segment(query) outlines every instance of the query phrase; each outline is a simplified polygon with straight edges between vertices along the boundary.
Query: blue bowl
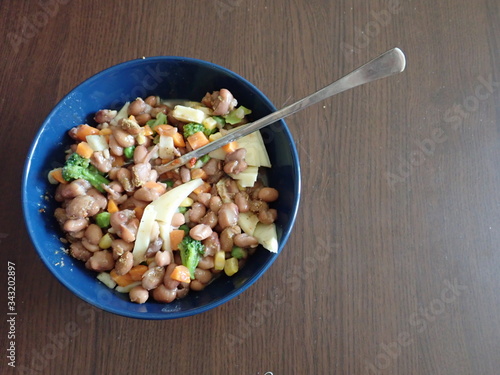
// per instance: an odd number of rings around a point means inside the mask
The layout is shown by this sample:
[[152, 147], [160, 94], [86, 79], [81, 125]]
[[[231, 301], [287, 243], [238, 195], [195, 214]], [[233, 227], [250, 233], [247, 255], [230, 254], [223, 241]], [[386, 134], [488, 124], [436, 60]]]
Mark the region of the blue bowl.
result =
[[90, 123], [95, 112], [104, 108], [118, 109], [127, 101], [156, 94], [165, 99], [180, 99], [199, 100], [208, 92], [222, 88], [228, 88], [242, 105], [253, 110], [252, 118], [257, 119], [276, 110], [272, 103], [252, 84], [238, 75], [224, 68], [211, 63], [195, 59], [176, 57], [152, 57], [129, 61], [109, 68], [84, 81], [61, 100], [43, 123], [32, 144], [26, 160], [22, 184], [22, 201], [25, 221], [33, 243], [41, 259], [58, 280], [80, 298], [100, 309], [123, 316], [145, 319], [170, 319], [191, 316], [219, 306], [240, 294], [258, 280], [276, 259], [281, 252], [291, 232], [299, 205], [300, 193], [300, 167], [296, 148], [291, 135], [284, 121], [279, 121], [261, 131], [273, 166], [268, 176], [269, 184], [279, 190], [281, 196], [275, 205], [279, 213], [276, 223], [279, 241], [279, 250], [276, 255], [260, 247], [239, 272], [231, 277], [221, 276], [200, 292], [190, 292], [188, 296], [168, 304], [153, 302], [138, 304], [130, 302], [127, 295], [116, 292], [108, 288], [96, 279], [96, 273], [85, 268], [83, 263], [70, 257], [64, 250], [64, 244], [59, 240], [63, 235], [53, 215], [56, 205], [53, 196], [55, 189], [47, 180], [48, 171], [62, 164], [63, 152], [70, 142], [67, 132], [72, 127], [85, 122]]

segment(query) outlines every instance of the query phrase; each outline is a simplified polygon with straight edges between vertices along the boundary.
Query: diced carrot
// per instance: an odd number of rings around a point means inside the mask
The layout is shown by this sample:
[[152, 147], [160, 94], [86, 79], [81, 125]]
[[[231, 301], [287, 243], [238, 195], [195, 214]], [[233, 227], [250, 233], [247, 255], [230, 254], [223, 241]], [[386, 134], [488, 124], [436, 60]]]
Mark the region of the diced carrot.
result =
[[89, 145], [87, 142], [83, 141], [77, 144], [76, 153], [84, 158], [85, 158], [89, 159], [92, 155], [94, 151], [93, 150]]
[[136, 218], [140, 220], [142, 218], [144, 211], [144, 207], [138, 206], [137, 205], [134, 209], [135, 214]]
[[173, 137], [173, 134], [177, 133], [177, 128], [170, 125], [165, 124], [163, 125], [159, 125], [155, 127], [155, 131], [160, 135], [163, 135]]
[[181, 282], [191, 283], [190, 273], [187, 267], [186, 267], [182, 265], [179, 265], [175, 267], [170, 276], [171, 279]]
[[113, 199], [109, 199], [108, 201], [107, 210], [111, 214], [119, 211], [118, 207], [116, 203]]
[[101, 135], [108, 136], [112, 134], [112, 132], [111, 128], [107, 127], [109, 128], [104, 128], [99, 131], [100, 136]]
[[80, 124], [82, 125], [78, 125], [76, 132], [76, 136], [79, 140], [84, 141], [86, 140], [86, 136], [99, 134], [99, 129], [93, 127], [86, 124]]
[[193, 150], [195, 150], [209, 143], [209, 141], [206, 135], [201, 131], [199, 131], [187, 137], [187, 140]]
[[52, 178], [58, 182], [62, 184], [66, 184], [69, 182], [65, 180], [62, 175], [62, 168], [58, 168], [53, 170], [50, 172]]
[[226, 153], [230, 153], [236, 151], [234, 150], [238, 149], [238, 145], [236, 141], [233, 141], [221, 147]]
[[128, 274], [131, 278], [131, 279], [135, 281], [139, 281], [141, 280], [144, 273], [148, 270], [148, 266], [144, 265], [139, 265], [132, 267]]
[[144, 187], [154, 190], [160, 195], [164, 194], [166, 192], [166, 188], [164, 184], [161, 184], [153, 181], [149, 181], [144, 184]]
[[115, 167], [120, 167], [124, 165], [125, 161], [124, 157], [122, 156], [114, 156], [114, 161], [113, 159], [112, 166]]
[[178, 230], [172, 230], [170, 233], [170, 242], [172, 250], [179, 250], [179, 245], [182, 241], [185, 235], [185, 231], [181, 229], [176, 229]]
[[185, 147], [186, 145], [185, 141], [184, 140], [183, 136], [181, 133], [177, 132], [172, 135], [174, 142], [174, 146], [177, 147]]
[[205, 193], [206, 193], [210, 192], [211, 188], [211, 186], [209, 183], [205, 182], [202, 182], [204, 183], [192, 191], [196, 194]]
[[128, 273], [124, 275], [118, 275], [115, 270], [116, 269], [114, 269], [110, 271], [110, 275], [113, 280], [120, 286], [124, 287], [134, 282], [136, 280], [133, 280], [131, 276]]
[[144, 131], [144, 136], [149, 136], [153, 135], [153, 132], [149, 125], [146, 125], [143, 127]]
[[204, 180], [207, 179], [208, 176], [204, 169], [198, 168], [194, 168], [192, 169], [191, 170], [191, 178], [194, 179], [200, 178]]

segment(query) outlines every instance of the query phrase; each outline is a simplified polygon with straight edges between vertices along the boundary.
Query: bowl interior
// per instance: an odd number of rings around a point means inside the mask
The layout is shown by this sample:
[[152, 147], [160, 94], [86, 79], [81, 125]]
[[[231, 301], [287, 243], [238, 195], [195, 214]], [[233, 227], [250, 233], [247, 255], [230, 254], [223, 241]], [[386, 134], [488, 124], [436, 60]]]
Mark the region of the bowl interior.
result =
[[251, 118], [257, 119], [275, 110], [274, 106], [257, 88], [241, 77], [219, 66], [194, 59], [171, 57], [154, 57], [134, 60], [112, 67], [90, 78], [76, 88], [60, 101], [44, 122], [34, 140], [26, 160], [22, 187], [24, 216], [29, 233], [36, 249], [44, 263], [60, 282], [82, 299], [106, 311], [130, 317], [149, 319], [166, 319], [184, 317], [214, 308], [241, 293], [259, 278], [272, 263], [281, 251], [291, 231], [298, 208], [300, 192], [300, 168], [296, 149], [292, 138], [284, 122], [280, 121], [261, 131], [273, 166], [272, 171], [268, 176], [269, 183], [280, 191], [280, 198], [276, 205], [279, 215], [276, 222], [279, 240], [279, 253], [275, 255], [260, 247], [239, 272], [230, 278], [222, 275], [201, 292], [192, 292], [185, 298], [166, 304], [150, 302], [141, 305], [128, 302], [128, 296], [111, 290], [98, 281], [94, 272], [85, 269], [84, 264], [66, 254], [60, 239], [62, 233], [53, 215], [57, 203], [53, 200], [54, 186], [47, 182], [47, 171], [62, 165], [64, 151], [70, 142], [67, 132], [70, 128], [84, 122], [92, 123], [93, 113], [102, 108], [119, 109], [124, 103], [139, 96], [158, 95], [165, 99], [179, 99], [200, 100], [206, 93], [224, 87], [230, 90], [240, 103], [253, 111]]

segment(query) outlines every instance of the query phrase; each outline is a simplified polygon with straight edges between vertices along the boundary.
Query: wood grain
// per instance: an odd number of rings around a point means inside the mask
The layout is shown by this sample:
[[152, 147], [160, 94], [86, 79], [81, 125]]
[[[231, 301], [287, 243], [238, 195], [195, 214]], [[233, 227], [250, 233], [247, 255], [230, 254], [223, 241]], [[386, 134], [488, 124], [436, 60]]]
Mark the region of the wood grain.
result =
[[[2, 374], [357, 374], [497, 374], [500, 367], [500, 277], [500, 219], [499, 172], [500, 4], [494, 0], [397, 1], [256, 0], [178, 1], [53, 1], [52, 16], [37, 2], [2, 2], [1, 34], [5, 38], [0, 54], [0, 110], [1, 116], [0, 159], [4, 164], [1, 188], [0, 233], [1, 275], [6, 275], [8, 261], [16, 263], [16, 298], [19, 315], [16, 324], [16, 369], [9, 368], [5, 355], [0, 365]], [[71, 294], [53, 278], [36, 255], [22, 221], [20, 183], [25, 156], [41, 122], [60, 99], [82, 80], [116, 63], [144, 56], [175, 55], [204, 59], [227, 67], [257, 85], [279, 108], [309, 94], [395, 45], [404, 49], [409, 63], [404, 74], [349, 91], [297, 114], [287, 120], [301, 158], [303, 191], [301, 205], [294, 231], [278, 260], [252, 288], [228, 303], [202, 315], [174, 321], [138, 321], [97, 310]], [[6, 317], [1, 321], [3, 349], [8, 342]]]

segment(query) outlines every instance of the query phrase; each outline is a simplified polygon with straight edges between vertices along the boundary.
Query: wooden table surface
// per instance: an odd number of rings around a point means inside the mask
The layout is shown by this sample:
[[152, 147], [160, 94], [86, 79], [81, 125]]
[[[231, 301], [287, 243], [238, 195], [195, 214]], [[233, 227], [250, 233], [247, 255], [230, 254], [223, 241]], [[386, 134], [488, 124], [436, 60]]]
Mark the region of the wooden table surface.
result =
[[[2, 162], [0, 232], [3, 317], [1, 374], [239, 374], [243, 375], [338, 374], [499, 374], [500, 362], [500, 149], [500, 3], [496, 0], [395, 0], [379, 1], [347, 0], [306, 0], [129, 1], [46, 0], [42, 1], [2, 1], [0, 29], [4, 39], [0, 53], [0, 153]], [[407, 69], [403, 74], [343, 93], [287, 119], [301, 159], [303, 192], [294, 231], [279, 258], [258, 282], [234, 300], [198, 316], [171, 321], [146, 321], [129, 319], [98, 310], [73, 295], [50, 274], [36, 254], [23, 223], [20, 187], [25, 155], [40, 124], [57, 102], [79, 82], [109, 66], [142, 56], [173, 55], [203, 59], [227, 67], [257, 85], [279, 108], [311, 93], [396, 45], [407, 55]], [[8, 262], [15, 263], [16, 299], [15, 339], [10, 340], [7, 312]], [[15, 343], [14, 369], [6, 355], [11, 341]], [[271, 292], [275, 286], [284, 289], [285, 297], [277, 301]]]

